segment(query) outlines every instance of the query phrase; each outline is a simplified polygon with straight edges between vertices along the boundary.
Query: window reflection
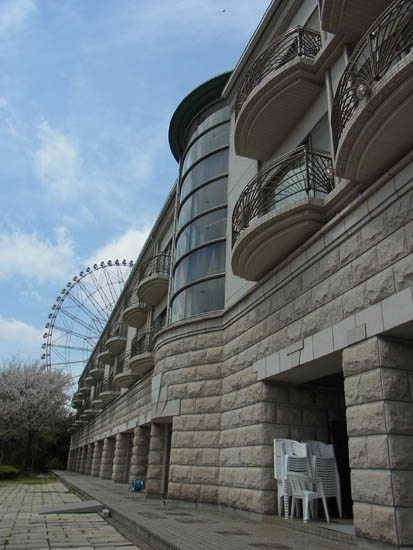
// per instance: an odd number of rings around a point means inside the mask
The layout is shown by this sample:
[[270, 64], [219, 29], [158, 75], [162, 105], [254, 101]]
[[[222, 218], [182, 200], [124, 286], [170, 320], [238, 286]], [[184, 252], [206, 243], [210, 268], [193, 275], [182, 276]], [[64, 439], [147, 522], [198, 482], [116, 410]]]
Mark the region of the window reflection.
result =
[[221, 174], [226, 175], [228, 171], [228, 149], [225, 149], [211, 155], [203, 160], [192, 168], [183, 181], [181, 188], [181, 200], [183, 200], [190, 192], [209, 180]]
[[227, 178], [222, 178], [203, 187], [191, 195], [183, 204], [179, 213], [178, 228], [179, 229], [191, 219], [202, 213], [204, 211], [226, 203], [227, 201]]
[[191, 223], [182, 233], [178, 238], [176, 258], [178, 259], [184, 254], [190, 250], [204, 243], [224, 237], [226, 236], [227, 208], [223, 208], [205, 215]]
[[228, 144], [229, 130], [229, 124], [224, 124], [214, 128], [202, 136], [194, 142], [187, 152], [185, 158], [183, 165], [183, 173], [200, 158], [212, 151]]
[[198, 249], [184, 258], [178, 265], [175, 272], [174, 291], [176, 292], [184, 286], [199, 279], [224, 272], [225, 270], [225, 241]]
[[190, 128], [188, 132], [188, 138], [185, 142], [188, 144], [199, 135], [210, 127], [211, 127], [230, 118], [230, 113], [229, 106], [223, 106], [222, 103], [209, 108], [202, 113], [201, 113], [193, 123]]
[[184, 290], [176, 296], [172, 304], [172, 323], [194, 315], [211, 311], [220, 310], [224, 308], [224, 293], [225, 281], [224, 277], [219, 277], [214, 279], [202, 282], [194, 285]]

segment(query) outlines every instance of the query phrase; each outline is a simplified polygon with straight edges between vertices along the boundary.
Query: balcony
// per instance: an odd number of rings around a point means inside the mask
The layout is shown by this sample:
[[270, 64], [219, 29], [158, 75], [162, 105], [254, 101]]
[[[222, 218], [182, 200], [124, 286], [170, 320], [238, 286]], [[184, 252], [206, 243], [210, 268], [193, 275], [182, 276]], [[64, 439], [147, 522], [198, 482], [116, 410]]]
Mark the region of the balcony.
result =
[[103, 365], [113, 365], [114, 361], [115, 361], [115, 357], [106, 347], [104, 343], [103, 342], [100, 346], [99, 351], [97, 358], [99, 362]]
[[97, 396], [93, 399], [92, 403], [92, 407], [98, 411], [104, 407], [105, 406], [105, 402], [99, 397], [101, 396]]
[[369, 28], [380, 14], [389, 4], [389, 0], [323, 0], [321, 6], [321, 23], [323, 30], [336, 34], [344, 35], [347, 40], [351, 42], [360, 38]]
[[88, 398], [87, 398], [84, 403], [84, 405], [83, 414], [88, 418], [89, 418], [95, 415], [97, 411], [94, 409], [93, 409], [91, 400]]
[[260, 160], [267, 160], [321, 91], [323, 83], [322, 73], [317, 70], [314, 60], [321, 48], [321, 38], [319, 33], [300, 27], [295, 27], [276, 39], [252, 64], [241, 83], [236, 97], [235, 110], [236, 121], [234, 138], [235, 150], [238, 155]]
[[147, 317], [147, 307], [145, 303], [140, 302], [136, 289], [127, 294], [125, 301], [125, 308], [123, 312], [123, 321], [129, 326], [135, 328], [141, 328], [145, 322]]
[[244, 189], [234, 207], [232, 221], [232, 267], [234, 274], [249, 280], [257, 281], [286, 257], [325, 223], [326, 217], [323, 198], [334, 188], [331, 159], [327, 153], [311, 150], [306, 146], [302, 146], [283, 156], [266, 166]]
[[144, 264], [143, 265], [140, 272], [140, 282], [137, 289], [137, 293], [140, 300], [146, 304], [153, 306], [157, 305], [167, 293], [169, 284], [169, 278], [171, 258], [169, 254], [165, 253], [161, 253], [156, 255]]
[[411, 122], [413, 118], [413, 4], [408, 0], [399, 0], [391, 5], [374, 24], [362, 39], [353, 53], [339, 83], [334, 99], [331, 119], [336, 160], [335, 171], [338, 176], [368, 184], [372, 182], [411, 150], [412, 142]]
[[103, 401], [104, 405], [106, 405], [113, 401], [119, 394], [119, 390], [114, 386], [113, 375], [103, 379], [102, 388], [99, 394], [99, 399]]
[[95, 381], [98, 381], [102, 379], [104, 374], [104, 367], [98, 363], [100, 362], [96, 360], [97, 361], [94, 361], [89, 371], [89, 375], [95, 379]]
[[147, 329], [149, 330], [139, 331], [133, 339], [131, 345], [131, 354], [129, 363], [129, 367], [136, 376], [140, 377], [154, 366], [153, 341], [153, 329]]
[[106, 347], [112, 355], [116, 355], [120, 353], [125, 349], [127, 340], [126, 335], [126, 327], [123, 322], [115, 322], [111, 327], [109, 333], [109, 337], [106, 341]]
[[90, 395], [90, 387], [85, 384], [87, 383], [83, 382], [81, 386], [79, 386], [78, 391], [77, 393], [79, 394], [84, 398]]
[[132, 372], [129, 364], [130, 358], [130, 352], [124, 352], [119, 356], [119, 360], [117, 365], [116, 372], [114, 379], [115, 384], [122, 388], [128, 388], [134, 384], [138, 380], [138, 376]]
[[72, 408], [78, 409], [81, 408], [83, 402], [83, 398], [81, 394], [78, 392], [76, 392], [73, 397], [72, 400]]
[[85, 383], [90, 387], [90, 386], [95, 385], [96, 381], [94, 377], [90, 375], [90, 371], [89, 370], [85, 379]]

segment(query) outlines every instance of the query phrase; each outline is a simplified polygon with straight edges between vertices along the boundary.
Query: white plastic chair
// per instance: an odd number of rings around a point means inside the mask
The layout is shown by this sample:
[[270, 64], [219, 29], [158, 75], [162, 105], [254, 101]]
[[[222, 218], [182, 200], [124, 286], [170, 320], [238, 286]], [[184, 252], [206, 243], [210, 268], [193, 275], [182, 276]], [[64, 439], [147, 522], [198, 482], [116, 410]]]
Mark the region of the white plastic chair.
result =
[[322, 480], [318, 477], [309, 476], [305, 474], [287, 471], [286, 476], [288, 486], [288, 490], [292, 497], [290, 520], [294, 517], [297, 499], [302, 500], [303, 508], [303, 521], [307, 522], [309, 517], [310, 503], [320, 498], [322, 499], [327, 522], [330, 522], [325, 494], [324, 493]]
[[322, 480], [325, 497], [335, 497], [340, 518], [342, 518], [342, 509], [341, 492], [339, 475], [335, 458], [329, 458], [317, 456], [312, 456], [313, 471], [314, 475]]
[[322, 479], [324, 491], [326, 497], [335, 497], [340, 518], [342, 518], [342, 506], [341, 493], [340, 478], [337, 466], [334, 447], [332, 444], [327, 444], [317, 441], [306, 441], [311, 454], [311, 462], [313, 475]]
[[282, 439], [276, 439], [274, 442], [274, 476], [277, 481], [277, 512], [280, 517], [282, 513], [282, 508], [283, 504], [285, 517], [287, 520], [289, 516], [289, 500], [288, 485], [286, 482], [286, 468], [285, 464], [286, 456], [290, 456], [293, 458], [302, 459], [294, 463], [290, 463], [290, 469], [311, 474], [311, 465], [309, 459], [308, 450], [306, 444], [300, 443], [294, 440]]

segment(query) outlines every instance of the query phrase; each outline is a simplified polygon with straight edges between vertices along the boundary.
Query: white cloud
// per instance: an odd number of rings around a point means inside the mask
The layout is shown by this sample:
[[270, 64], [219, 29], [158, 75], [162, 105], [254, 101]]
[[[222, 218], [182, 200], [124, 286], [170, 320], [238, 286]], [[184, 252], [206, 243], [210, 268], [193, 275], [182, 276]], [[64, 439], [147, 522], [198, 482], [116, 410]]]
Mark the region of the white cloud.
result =
[[75, 256], [74, 245], [67, 232], [66, 228], [62, 227], [55, 230], [55, 239], [53, 243], [50, 239], [42, 240], [34, 233], [29, 233], [21, 231], [17, 231], [10, 233], [0, 233], [0, 279], [10, 279], [18, 275], [34, 279], [40, 282], [65, 280], [79, 264]]
[[32, 326], [22, 321], [14, 319], [5, 319], [0, 314], [0, 347], [2, 359], [6, 359], [18, 353], [22, 358], [30, 357], [35, 359], [39, 359], [42, 352], [41, 347], [43, 330]]
[[81, 162], [78, 151], [77, 145], [62, 133], [50, 126], [47, 121], [42, 121], [38, 126], [38, 137], [40, 141], [40, 146], [34, 153], [35, 173], [39, 180], [52, 194], [54, 199], [60, 202], [64, 202], [76, 199], [84, 187], [83, 180], [81, 176]]
[[19, 294], [20, 298], [20, 302], [24, 304], [31, 305], [35, 303], [40, 303], [44, 300], [43, 299], [40, 293], [36, 291], [21, 291]]
[[101, 261], [116, 260], [116, 259], [123, 260], [123, 259], [135, 261], [150, 232], [151, 226], [146, 226], [141, 229], [130, 229], [120, 237], [114, 239], [104, 246], [95, 251], [89, 258], [86, 263], [87, 266]]
[[35, 0], [3, 0], [0, 9], [0, 36], [4, 35], [10, 31], [16, 30], [23, 26], [24, 23], [27, 18], [36, 8], [36, 4]]

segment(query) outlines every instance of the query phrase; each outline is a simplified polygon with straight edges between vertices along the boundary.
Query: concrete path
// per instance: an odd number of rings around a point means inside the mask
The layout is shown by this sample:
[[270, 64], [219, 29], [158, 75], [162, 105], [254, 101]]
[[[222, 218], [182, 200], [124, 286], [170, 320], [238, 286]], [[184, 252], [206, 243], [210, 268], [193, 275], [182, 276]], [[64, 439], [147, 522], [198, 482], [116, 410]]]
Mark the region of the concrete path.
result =
[[350, 534], [352, 528], [349, 522], [335, 522], [330, 526], [341, 531], [322, 528], [326, 526], [326, 522], [312, 522], [304, 525], [302, 520], [289, 521], [275, 516], [261, 521], [257, 521], [226, 511], [219, 511], [204, 507], [195, 508], [184, 503], [168, 502], [164, 504], [161, 500], [146, 499], [144, 494], [129, 492], [126, 484], [115, 484], [111, 481], [71, 472], [56, 472], [67, 484], [75, 488], [87, 498], [94, 498], [103, 503], [111, 512], [111, 517], [117, 527], [125, 528], [136, 537], [132, 540], [145, 542], [155, 550], [272, 550], [280, 549], [291, 550], [355, 550], [355, 537]]
[[78, 496], [69, 491], [67, 487], [59, 481], [55, 481], [36, 485], [22, 484], [12, 484], [0, 487], [0, 550], [53, 550], [69, 548], [79, 550], [117, 549], [128, 550], [140, 549], [127, 540], [110, 525], [98, 513], [78, 514], [51, 514], [42, 516], [38, 514], [38, 510], [44, 505], [59, 505], [63, 503], [75, 503], [81, 500]]

